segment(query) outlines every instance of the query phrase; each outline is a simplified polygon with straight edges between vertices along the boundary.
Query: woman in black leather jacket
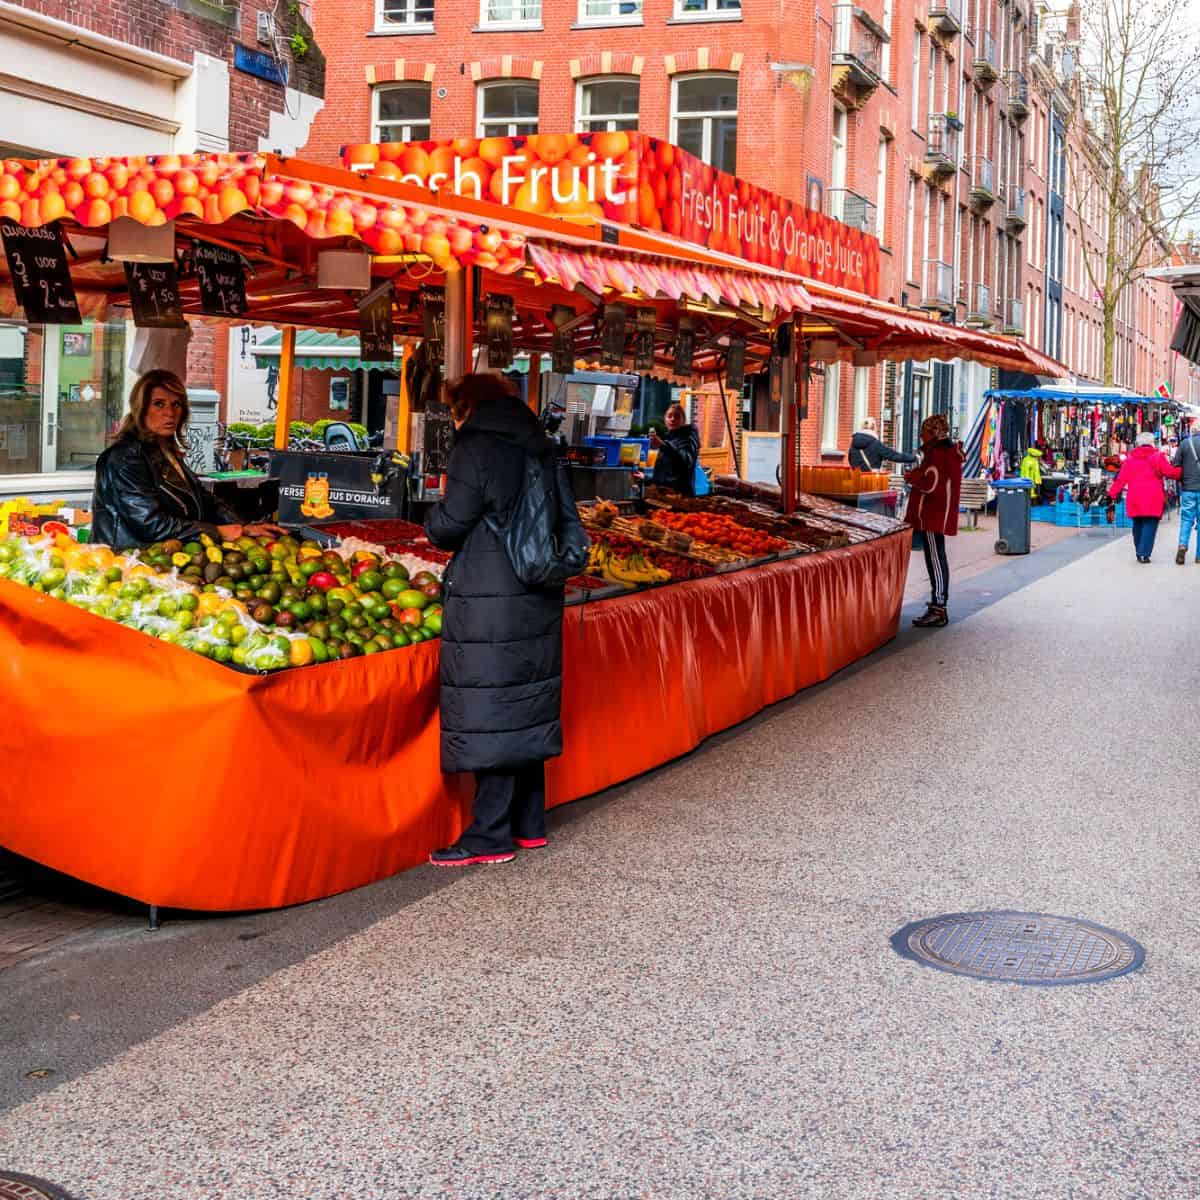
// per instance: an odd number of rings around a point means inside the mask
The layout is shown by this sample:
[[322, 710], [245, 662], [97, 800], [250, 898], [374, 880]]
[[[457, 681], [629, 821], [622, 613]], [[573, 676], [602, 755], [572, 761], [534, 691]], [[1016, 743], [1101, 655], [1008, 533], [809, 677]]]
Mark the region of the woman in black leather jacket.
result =
[[150, 370], [139, 379], [130, 396], [130, 411], [119, 428], [116, 441], [98, 458], [92, 505], [93, 521], [90, 541], [123, 550], [172, 539], [192, 541], [203, 532], [220, 541], [278, 531], [276, 525], [243, 526], [234, 514], [211, 495], [185, 463], [183, 438], [189, 415], [186, 387], [175, 374], [165, 370]]

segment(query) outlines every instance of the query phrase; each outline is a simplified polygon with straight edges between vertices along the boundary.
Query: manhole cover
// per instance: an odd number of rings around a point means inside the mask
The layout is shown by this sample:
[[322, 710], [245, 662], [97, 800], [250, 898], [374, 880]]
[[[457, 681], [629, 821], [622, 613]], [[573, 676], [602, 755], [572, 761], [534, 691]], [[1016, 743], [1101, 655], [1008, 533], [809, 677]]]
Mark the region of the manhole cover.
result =
[[53, 1185], [31, 1176], [0, 1170], [0, 1200], [73, 1200], [67, 1193]]
[[1057, 985], [1093, 982], [1128, 973], [1142, 965], [1146, 953], [1139, 943], [1128, 936], [1085, 920], [1044, 914], [1003, 911], [943, 915], [915, 922], [898, 931], [891, 940], [894, 949], [905, 957], [942, 970], [975, 978], [1036, 985]]

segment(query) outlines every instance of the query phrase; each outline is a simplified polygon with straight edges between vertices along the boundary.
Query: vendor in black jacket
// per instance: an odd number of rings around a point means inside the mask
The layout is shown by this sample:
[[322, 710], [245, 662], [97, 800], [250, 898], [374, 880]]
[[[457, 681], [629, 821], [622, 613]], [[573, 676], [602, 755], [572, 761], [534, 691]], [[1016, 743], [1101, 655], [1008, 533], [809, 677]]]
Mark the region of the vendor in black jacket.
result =
[[190, 413], [185, 385], [172, 372], [155, 369], [141, 375], [130, 396], [130, 411], [118, 430], [116, 441], [97, 460], [92, 509], [93, 521], [90, 541], [120, 549], [144, 546], [170, 539], [189, 541], [204, 533], [220, 540], [280, 531], [273, 525], [242, 526], [235, 515], [212, 496], [185, 463], [184, 437]]
[[444, 575], [444, 615], [440, 655], [441, 766], [444, 773], [474, 772], [476, 781], [472, 823], [455, 844], [430, 855], [434, 866], [454, 867], [511, 861], [515, 847], [530, 849], [546, 845], [543, 762], [562, 753], [561, 705], [563, 588], [527, 588], [515, 574], [502, 541], [487, 518], [504, 527], [522, 492], [527, 456], [544, 460], [554, 451], [536, 416], [493, 374], [470, 375], [446, 387], [447, 403], [457, 429], [443, 499], [429, 512], [425, 528], [432, 543], [455, 553]]
[[651, 448], [657, 449], [658, 455], [653, 470], [651, 480], [654, 485], [674, 491], [681, 495], [690, 497], [695, 495], [695, 473], [700, 447], [699, 435], [696, 427], [688, 422], [682, 405], [674, 403], [665, 412], [667, 431], [663, 438], [654, 431], [650, 433]]
[[918, 460], [914, 455], [894, 450], [882, 442], [877, 435], [875, 419], [868, 417], [862, 421], [862, 428], [853, 434], [848, 454], [849, 465], [855, 469], [877, 471], [885, 460], [900, 463], [914, 463]]

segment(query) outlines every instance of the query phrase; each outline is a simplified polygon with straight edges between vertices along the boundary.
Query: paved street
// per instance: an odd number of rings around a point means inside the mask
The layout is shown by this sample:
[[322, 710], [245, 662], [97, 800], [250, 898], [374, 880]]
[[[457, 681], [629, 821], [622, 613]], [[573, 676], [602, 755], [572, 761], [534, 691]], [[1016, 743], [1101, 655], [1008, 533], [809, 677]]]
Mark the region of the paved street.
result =
[[[945, 631], [911, 631], [872, 658], [649, 776], [551, 814], [551, 846], [507, 866], [448, 876], [426, 868], [305, 908], [222, 919], [174, 919], [155, 935], [126, 915], [0, 971], [0, 1165], [53, 1180], [82, 1200], [205, 1200], [228, 1196], [589, 1200], [796, 1197], [897, 1200], [1174, 1198], [1200, 1195], [1200, 1062], [1197, 834], [1200, 808], [1189, 719], [1200, 693], [1200, 658], [1185, 646], [1200, 594], [1200, 566], [1174, 567], [1170, 525], [1149, 568], [1136, 564], [1129, 536], [1076, 534], [1022, 559], [988, 560], [965, 549]], [[938, 913], [1010, 908], [1082, 916], [1131, 934], [1148, 950], [1143, 970], [1103, 984], [1036, 989], [958, 978], [898, 958], [887, 938], [908, 921]]]

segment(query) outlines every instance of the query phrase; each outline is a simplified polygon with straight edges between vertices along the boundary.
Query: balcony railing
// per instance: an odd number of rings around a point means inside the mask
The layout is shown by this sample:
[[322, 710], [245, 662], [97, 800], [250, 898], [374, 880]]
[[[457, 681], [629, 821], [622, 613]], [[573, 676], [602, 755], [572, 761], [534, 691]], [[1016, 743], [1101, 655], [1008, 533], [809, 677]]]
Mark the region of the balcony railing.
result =
[[921, 307], [949, 312], [954, 310], [953, 269], [951, 265], [937, 260], [928, 259], [923, 262], [924, 273]]
[[848, 68], [850, 77], [856, 85], [874, 88], [879, 84], [882, 73], [882, 48], [884, 40], [880, 30], [857, 4], [842, 3], [834, 5], [835, 27], [832, 55], [833, 65]]
[[1006, 190], [1005, 222], [1009, 232], [1017, 233], [1024, 229], [1027, 223], [1028, 195], [1025, 189], [1015, 185], [1009, 185]]
[[958, 122], [944, 113], [933, 113], [929, 116], [925, 155], [925, 161], [937, 174], [951, 174], [957, 169], [959, 157], [959, 133]]
[[1023, 73], [1016, 69], [1010, 69], [1005, 74], [1008, 92], [1007, 109], [1009, 116], [1017, 120], [1023, 120], [1029, 114], [1029, 88], [1028, 81]]
[[988, 209], [997, 199], [994, 162], [986, 157], [978, 156], [972, 159], [970, 197], [971, 201], [977, 208]]
[[1024, 317], [1024, 308], [1023, 301], [1016, 299], [1009, 299], [1006, 304], [1003, 320], [1003, 333], [1024, 337], [1025, 332]]
[[990, 325], [993, 319], [992, 300], [992, 295], [990, 287], [981, 283], [976, 283], [970, 290], [967, 309], [967, 321], [976, 324]]
[[931, 24], [942, 33], [948, 35], [955, 35], [961, 32], [963, 25], [962, 11], [963, 7], [963, 0], [932, 0], [928, 11]]
[[995, 40], [988, 29], [976, 29], [974, 36], [975, 43], [972, 61], [972, 68], [976, 83], [983, 87], [990, 87], [998, 77], [998, 61]]
[[829, 189], [825, 190], [826, 214], [850, 227], [869, 233], [874, 234], [876, 226], [876, 204], [853, 190], [844, 189]]

